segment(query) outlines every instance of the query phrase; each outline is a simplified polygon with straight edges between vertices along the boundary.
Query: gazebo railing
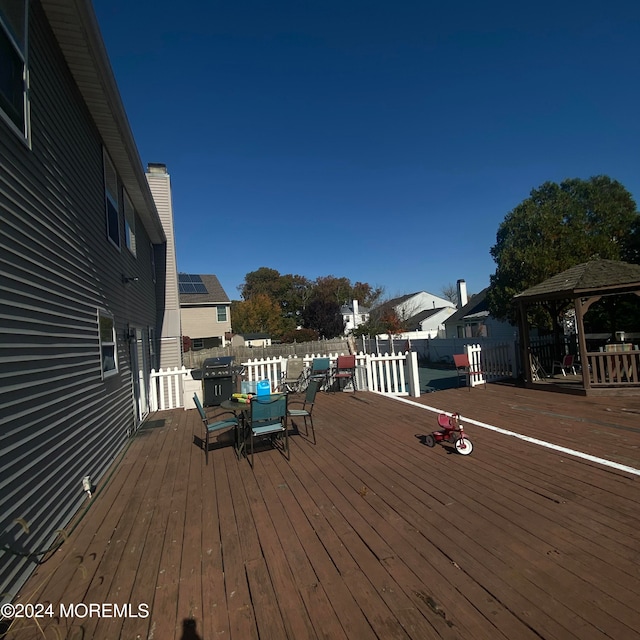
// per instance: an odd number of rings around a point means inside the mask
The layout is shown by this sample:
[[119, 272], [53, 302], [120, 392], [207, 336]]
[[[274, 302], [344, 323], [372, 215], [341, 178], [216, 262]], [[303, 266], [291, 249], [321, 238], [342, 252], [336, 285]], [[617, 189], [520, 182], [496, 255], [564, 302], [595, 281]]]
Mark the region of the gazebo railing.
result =
[[589, 376], [590, 386], [595, 388], [636, 386], [640, 385], [640, 349], [631, 351], [603, 352], [590, 352], [586, 353], [589, 370]]

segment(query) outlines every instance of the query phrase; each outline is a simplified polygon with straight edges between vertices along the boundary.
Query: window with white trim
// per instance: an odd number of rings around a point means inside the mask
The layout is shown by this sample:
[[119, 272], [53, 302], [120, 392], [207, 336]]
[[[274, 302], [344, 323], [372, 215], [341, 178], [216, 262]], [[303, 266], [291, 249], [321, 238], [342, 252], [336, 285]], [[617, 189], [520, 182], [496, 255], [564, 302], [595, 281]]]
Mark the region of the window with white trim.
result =
[[220, 322], [226, 322], [227, 320], [227, 307], [224, 305], [218, 305], [217, 308], [217, 321]]
[[136, 256], [135, 216], [135, 210], [127, 193], [123, 190], [125, 229], [125, 238], [126, 246], [133, 255]]
[[115, 325], [114, 318], [112, 314], [102, 309], [98, 309], [98, 329], [99, 339], [102, 377], [105, 378], [116, 374], [118, 370], [117, 365], [117, 354]]
[[27, 32], [28, 0], [0, 0], [0, 59], [2, 63], [0, 67], [0, 114], [5, 121], [25, 138], [29, 138], [28, 70], [27, 61]]
[[103, 153], [104, 161], [104, 176], [105, 190], [107, 237], [118, 248], [120, 248], [119, 204], [118, 191], [118, 182], [116, 170], [105, 149]]

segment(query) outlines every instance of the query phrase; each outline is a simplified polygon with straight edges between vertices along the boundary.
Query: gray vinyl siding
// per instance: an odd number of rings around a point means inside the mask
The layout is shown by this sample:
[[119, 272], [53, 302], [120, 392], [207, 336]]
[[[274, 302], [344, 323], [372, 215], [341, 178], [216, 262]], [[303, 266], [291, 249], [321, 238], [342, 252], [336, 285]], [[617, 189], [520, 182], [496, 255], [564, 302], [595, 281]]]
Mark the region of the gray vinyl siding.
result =
[[[0, 119], [0, 544], [0, 591], [3, 600], [10, 600], [47, 549], [86, 499], [80, 480], [87, 474], [98, 487], [105, 471], [122, 450], [136, 425], [130, 366], [129, 346], [124, 334], [129, 326], [145, 329], [156, 326], [156, 302], [151, 270], [151, 244], [140, 218], [136, 219], [137, 258], [125, 248], [122, 209], [120, 213], [120, 251], [107, 240], [101, 140], [53, 37], [39, 2], [32, 0], [30, 14], [31, 149]], [[111, 312], [116, 320], [118, 374], [102, 380], [97, 318], [98, 307]], [[123, 285], [122, 275], [139, 278], [138, 282]]]

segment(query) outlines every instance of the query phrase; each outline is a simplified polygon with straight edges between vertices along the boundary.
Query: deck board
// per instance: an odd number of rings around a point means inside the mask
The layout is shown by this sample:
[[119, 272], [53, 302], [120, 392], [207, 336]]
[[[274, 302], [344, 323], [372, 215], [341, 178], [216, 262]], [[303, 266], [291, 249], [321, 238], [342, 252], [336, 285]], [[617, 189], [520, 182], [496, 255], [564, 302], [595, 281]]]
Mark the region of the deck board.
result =
[[[77, 517], [63, 546], [40, 566], [21, 591], [19, 602], [148, 604], [151, 616], [39, 620], [47, 637], [251, 639], [382, 639], [441, 640], [640, 639], [640, 496], [638, 475], [483, 427], [489, 425], [640, 470], [640, 399], [575, 396], [520, 388], [509, 384], [489, 384], [487, 388], [457, 389], [428, 394], [408, 402], [363, 392], [320, 394], [314, 411], [317, 445], [305, 436], [304, 424], [291, 424], [291, 460], [272, 448], [256, 451], [254, 468], [236, 456], [227, 433], [211, 446], [208, 466], [200, 444], [202, 424], [194, 411], [161, 411], [150, 418], [98, 489], [85, 514]], [[475, 448], [471, 456], [458, 456], [445, 446], [425, 447], [423, 436], [437, 428], [435, 410], [460, 411]], [[17, 620], [7, 638], [17, 640], [36, 637], [34, 624]]]

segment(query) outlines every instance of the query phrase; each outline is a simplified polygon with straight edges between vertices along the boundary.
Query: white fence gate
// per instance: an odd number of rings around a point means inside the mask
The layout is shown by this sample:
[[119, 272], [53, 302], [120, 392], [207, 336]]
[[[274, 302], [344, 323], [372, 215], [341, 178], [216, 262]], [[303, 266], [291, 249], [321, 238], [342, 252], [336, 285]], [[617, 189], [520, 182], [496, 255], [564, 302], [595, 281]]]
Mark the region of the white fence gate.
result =
[[184, 386], [187, 378], [191, 379], [191, 370], [187, 369], [183, 366], [182, 368], [151, 370], [150, 379], [150, 411], [154, 411], [178, 408], [184, 406]]

